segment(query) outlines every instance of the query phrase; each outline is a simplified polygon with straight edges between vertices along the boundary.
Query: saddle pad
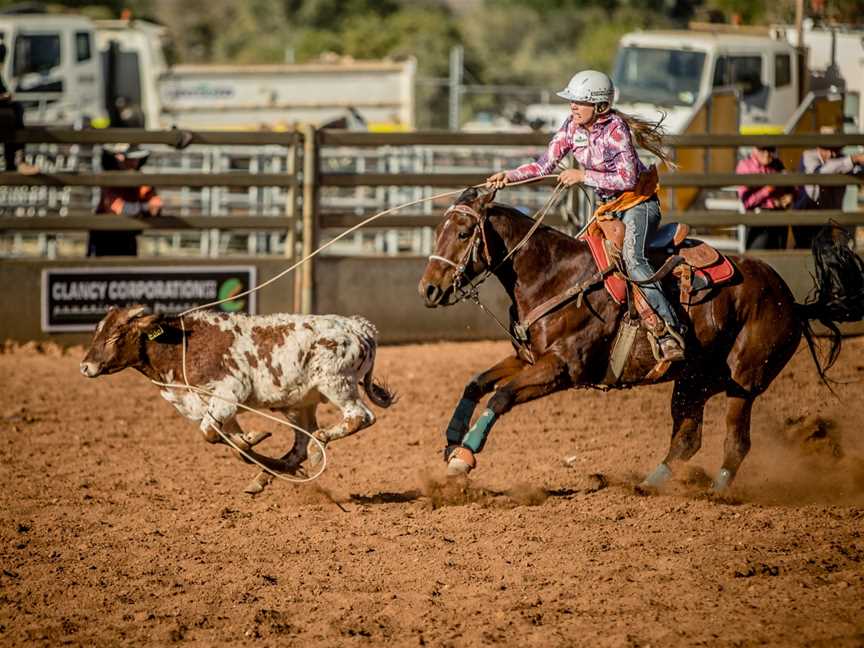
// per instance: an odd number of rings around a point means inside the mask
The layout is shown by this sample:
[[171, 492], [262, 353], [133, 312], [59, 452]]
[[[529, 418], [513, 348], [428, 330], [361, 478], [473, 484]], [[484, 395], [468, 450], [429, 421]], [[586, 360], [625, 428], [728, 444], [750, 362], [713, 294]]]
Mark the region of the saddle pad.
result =
[[[588, 244], [599, 272], [608, 268], [610, 263], [604, 243], [604, 239], [599, 236], [583, 235], [583, 238]], [[604, 284], [611, 297], [619, 304], [623, 304], [626, 299], [626, 283], [621, 277], [611, 274], [604, 279]]]
[[721, 284], [731, 279], [735, 273], [735, 268], [731, 261], [728, 257], [721, 255], [718, 262], [709, 267], [694, 269], [694, 274], [701, 278], [707, 285], [704, 287], [709, 287]]

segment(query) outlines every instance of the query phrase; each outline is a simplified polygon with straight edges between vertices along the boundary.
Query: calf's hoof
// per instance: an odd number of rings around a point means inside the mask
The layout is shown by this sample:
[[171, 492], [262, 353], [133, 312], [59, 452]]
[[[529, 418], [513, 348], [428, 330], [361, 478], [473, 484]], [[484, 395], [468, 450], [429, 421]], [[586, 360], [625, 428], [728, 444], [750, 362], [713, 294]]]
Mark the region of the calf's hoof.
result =
[[245, 463], [249, 464], [254, 463], [240, 452], [249, 452], [255, 446], [271, 436], [271, 432], [259, 432], [252, 434], [234, 434], [229, 437], [235, 448], [235, 453], [239, 459]]
[[447, 477], [453, 477], [464, 476], [476, 467], [476, 459], [473, 453], [469, 448], [458, 446], [453, 448], [449, 455], [447, 463]]
[[262, 470], [244, 489], [244, 493], [252, 495], [262, 492], [272, 481], [272, 476], [268, 473]]
[[324, 459], [324, 453], [322, 450], [322, 446], [326, 446], [326, 442], [321, 440], [316, 436], [317, 442], [311, 438], [307, 445], [307, 467], [311, 470], [318, 470]]
[[273, 435], [269, 432], [262, 431], [255, 433], [244, 433], [242, 436], [243, 440], [247, 443], [250, 448], [255, 446], [268, 438]]

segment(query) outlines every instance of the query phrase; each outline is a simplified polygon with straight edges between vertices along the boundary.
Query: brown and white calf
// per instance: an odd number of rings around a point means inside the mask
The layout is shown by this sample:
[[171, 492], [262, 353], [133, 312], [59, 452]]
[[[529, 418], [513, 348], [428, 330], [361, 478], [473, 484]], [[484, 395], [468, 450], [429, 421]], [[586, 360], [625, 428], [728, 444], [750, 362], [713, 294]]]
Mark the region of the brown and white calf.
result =
[[[218, 396], [199, 395], [183, 388], [163, 388], [160, 394], [184, 416], [198, 422], [207, 442], [222, 442], [218, 428], [245, 451], [269, 436], [269, 432], [253, 437], [244, 433], [235, 419], [239, 411], [235, 403], [282, 412], [290, 421], [314, 434], [324, 444], [362, 430], [375, 422], [375, 416], [362, 400], [359, 389], [360, 384], [372, 402], [384, 409], [394, 403], [394, 395], [384, 386], [373, 381], [373, 372], [377, 343], [377, 330], [367, 319], [356, 317], [278, 314], [259, 316], [197, 311], [184, 317], [186, 348], [186, 374], [190, 385], [202, 388]], [[167, 383], [183, 383], [182, 342], [184, 334], [179, 318], [151, 314], [145, 306], [133, 306], [120, 309], [112, 308], [98, 324], [90, 346], [80, 366], [81, 373], [91, 378], [133, 367], [152, 380]], [[292, 449], [274, 467], [293, 472], [307, 457], [307, 447], [313, 461], [320, 460], [318, 446], [296, 430]], [[342, 421], [318, 431], [316, 408], [322, 402], [330, 402], [342, 412]], [[270, 480], [263, 471], [247, 488], [247, 492], [259, 492]]]

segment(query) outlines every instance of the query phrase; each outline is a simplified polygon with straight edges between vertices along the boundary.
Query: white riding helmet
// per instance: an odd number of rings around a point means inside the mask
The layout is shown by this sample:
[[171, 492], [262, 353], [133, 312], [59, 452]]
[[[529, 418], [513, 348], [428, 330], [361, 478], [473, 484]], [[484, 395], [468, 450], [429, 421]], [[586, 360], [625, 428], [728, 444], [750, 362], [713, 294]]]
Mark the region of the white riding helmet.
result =
[[610, 77], [602, 72], [591, 70], [586, 70], [578, 73], [573, 76], [565, 89], [557, 93], [558, 96], [569, 101], [585, 102], [595, 104], [603, 103], [612, 104], [614, 97], [614, 86]]

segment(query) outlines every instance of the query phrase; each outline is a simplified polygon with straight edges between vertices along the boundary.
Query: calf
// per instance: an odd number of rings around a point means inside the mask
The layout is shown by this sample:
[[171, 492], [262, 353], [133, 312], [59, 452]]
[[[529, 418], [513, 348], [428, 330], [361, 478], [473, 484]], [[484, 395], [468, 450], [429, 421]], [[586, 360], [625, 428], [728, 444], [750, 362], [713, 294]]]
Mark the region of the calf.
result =
[[[182, 341], [186, 341], [186, 375], [189, 384], [209, 391], [217, 396], [202, 396], [182, 388], [163, 388], [160, 394], [187, 418], [198, 421], [207, 442], [223, 442], [219, 429], [248, 454], [256, 443], [270, 436], [268, 432], [253, 437], [243, 432], [236, 420], [239, 404], [278, 411], [325, 444], [371, 426], [376, 421], [373, 413], [360, 398], [359, 384], [373, 403], [386, 409], [396, 400], [392, 392], [372, 379], [378, 332], [369, 321], [361, 317], [285, 315], [250, 316], [198, 310], [184, 317], [185, 335], [178, 318], [152, 314], [143, 305], [112, 309], [98, 324], [90, 346], [80, 366], [81, 373], [91, 378], [133, 367], [152, 380], [165, 383], [183, 383]], [[296, 429], [293, 448], [277, 462], [264, 465], [284, 471], [294, 472], [308, 456], [313, 464], [321, 460], [319, 448]], [[316, 408], [322, 402], [330, 402], [342, 412], [341, 422], [321, 430], [317, 429]], [[245, 490], [252, 493], [261, 491], [270, 479], [263, 471]]]

